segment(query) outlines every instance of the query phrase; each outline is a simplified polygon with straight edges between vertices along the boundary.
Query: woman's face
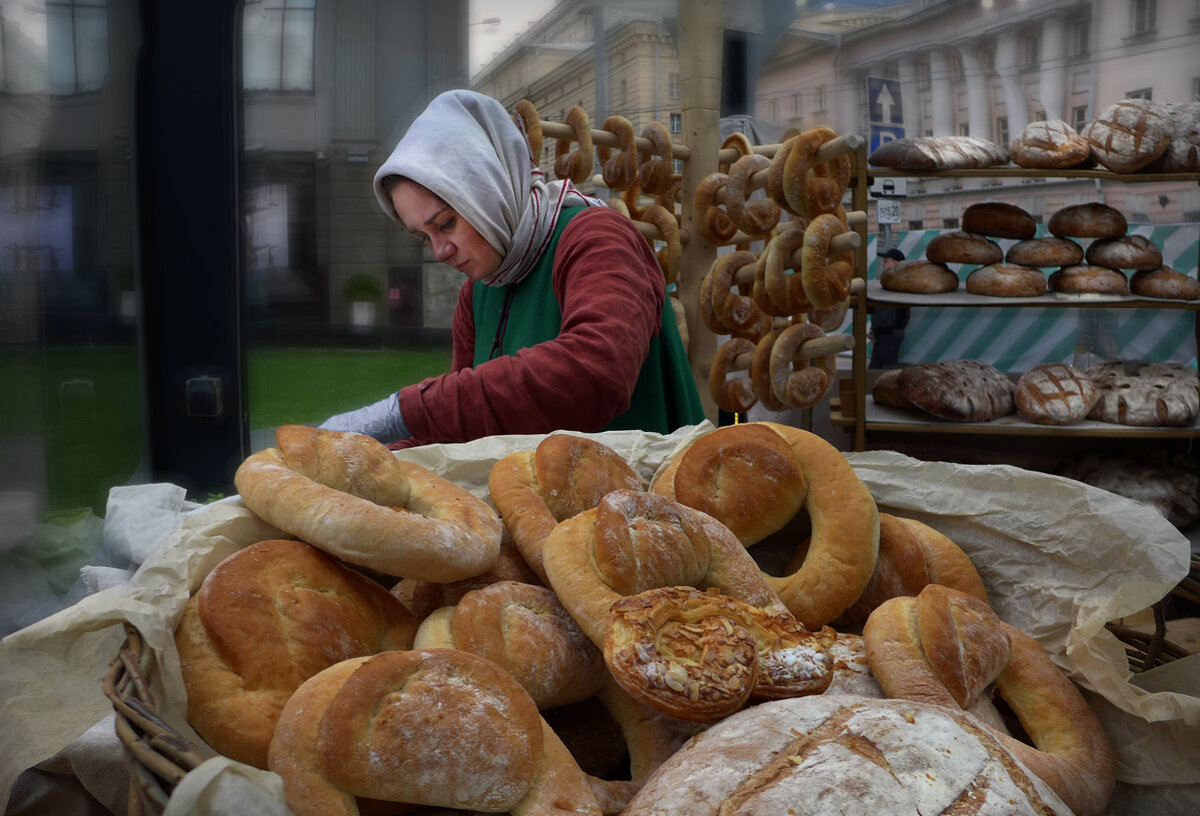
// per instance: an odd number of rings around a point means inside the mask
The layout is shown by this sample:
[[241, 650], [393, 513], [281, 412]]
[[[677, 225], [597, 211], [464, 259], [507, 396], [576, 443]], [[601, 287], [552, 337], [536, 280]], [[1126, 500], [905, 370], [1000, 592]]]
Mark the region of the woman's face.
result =
[[397, 184], [391, 192], [391, 199], [396, 212], [408, 231], [428, 246], [437, 260], [453, 266], [473, 281], [484, 281], [498, 269], [502, 259], [499, 253], [483, 238], [479, 232], [451, 207], [424, 187], [412, 181], [404, 180]]

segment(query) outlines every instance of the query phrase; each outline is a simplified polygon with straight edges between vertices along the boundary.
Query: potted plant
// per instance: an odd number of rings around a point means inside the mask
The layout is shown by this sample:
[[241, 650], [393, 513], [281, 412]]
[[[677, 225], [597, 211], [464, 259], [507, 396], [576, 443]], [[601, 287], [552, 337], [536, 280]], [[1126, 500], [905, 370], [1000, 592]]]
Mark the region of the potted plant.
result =
[[351, 321], [353, 325], [360, 326], [374, 325], [377, 305], [384, 297], [383, 285], [379, 278], [369, 273], [361, 272], [348, 276], [343, 285], [343, 294], [351, 303]]

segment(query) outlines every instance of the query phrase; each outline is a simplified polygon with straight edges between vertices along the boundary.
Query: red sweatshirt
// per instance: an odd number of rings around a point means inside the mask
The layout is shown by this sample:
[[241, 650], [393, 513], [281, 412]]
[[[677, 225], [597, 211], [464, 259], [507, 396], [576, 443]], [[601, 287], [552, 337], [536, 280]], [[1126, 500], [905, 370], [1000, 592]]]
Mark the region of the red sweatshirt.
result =
[[[666, 295], [664, 278], [647, 242], [625, 216], [605, 208], [589, 208], [571, 220], [559, 240], [553, 268], [553, 288], [563, 315], [559, 337], [473, 367], [475, 347], [471, 281], [462, 286], [453, 320], [453, 372], [399, 390], [400, 410], [413, 439], [396, 447], [430, 443], [455, 443], [498, 434], [544, 433], [558, 429], [592, 432], [599, 430], [627, 408], [652, 337], [658, 332]], [[514, 312], [509, 320], [521, 320]]]

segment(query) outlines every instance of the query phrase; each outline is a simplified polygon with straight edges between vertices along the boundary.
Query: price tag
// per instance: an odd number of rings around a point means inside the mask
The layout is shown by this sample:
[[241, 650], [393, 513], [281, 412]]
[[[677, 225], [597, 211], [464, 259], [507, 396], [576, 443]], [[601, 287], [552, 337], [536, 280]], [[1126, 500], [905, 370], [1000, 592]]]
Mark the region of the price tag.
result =
[[901, 221], [901, 201], [893, 199], [878, 199], [876, 202], [876, 219], [878, 224], [899, 224]]

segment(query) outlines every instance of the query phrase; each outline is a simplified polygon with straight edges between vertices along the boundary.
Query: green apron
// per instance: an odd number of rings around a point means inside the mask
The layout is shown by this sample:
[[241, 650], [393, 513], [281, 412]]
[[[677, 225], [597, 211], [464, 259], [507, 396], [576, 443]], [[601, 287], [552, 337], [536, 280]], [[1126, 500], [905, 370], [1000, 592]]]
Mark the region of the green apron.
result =
[[[477, 282], [473, 287], [473, 309], [476, 335], [474, 365], [478, 365], [496, 356], [514, 355], [517, 350], [556, 338], [561, 330], [561, 310], [555, 297], [552, 280], [554, 255], [561, 233], [570, 219], [586, 208], [564, 209], [559, 218], [550, 244], [537, 265], [523, 280], [509, 286], [493, 287]], [[700, 423], [705, 416], [668, 298], [660, 318], [660, 330], [653, 338], [627, 409], [602, 430], [631, 429], [667, 434], [681, 426]], [[506, 308], [516, 317], [504, 327], [500, 348], [493, 354], [493, 342]]]

